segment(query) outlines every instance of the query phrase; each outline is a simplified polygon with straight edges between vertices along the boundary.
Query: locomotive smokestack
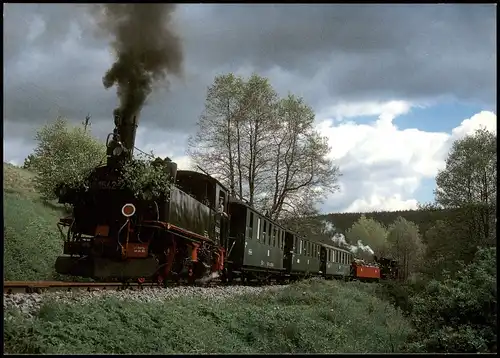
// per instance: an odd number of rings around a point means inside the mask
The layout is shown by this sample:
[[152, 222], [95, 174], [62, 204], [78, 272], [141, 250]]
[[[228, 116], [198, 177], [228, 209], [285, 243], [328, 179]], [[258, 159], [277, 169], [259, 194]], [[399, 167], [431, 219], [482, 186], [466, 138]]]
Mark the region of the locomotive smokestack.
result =
[[128, 158], [131, 159], [133, 154], [135, 139], [138, 123], [139, 116], [139, 112], [133, 113], [127, 113], [119, 109], [115, 109], [114, 113], [115, 121], [115, 125], [117, 129], [117, 134], [119, 135], [119, 139], [123, 146], [126, 150]]
[[172, 18], [175, 8], [175, 4], [153, 4], [142, 3], [138, 4], [98, 4], [91, 7], [100, 29], [113, 38], [111, 44], [116, 56], [115, 62], [103, 77], [103, 83], [106, 89], [116, 85], [120, 105], [115, 111], [115, 117], [119, 113], [120, 123], [116, 128], [122, 143], [131, 153], [134, 146], [136, 129], [138, 122], [138, 115], [152, 90], [154, 84], [167, 79], [169, 75], [181, 75], [183, 55], [181, 41], [174, 29]]

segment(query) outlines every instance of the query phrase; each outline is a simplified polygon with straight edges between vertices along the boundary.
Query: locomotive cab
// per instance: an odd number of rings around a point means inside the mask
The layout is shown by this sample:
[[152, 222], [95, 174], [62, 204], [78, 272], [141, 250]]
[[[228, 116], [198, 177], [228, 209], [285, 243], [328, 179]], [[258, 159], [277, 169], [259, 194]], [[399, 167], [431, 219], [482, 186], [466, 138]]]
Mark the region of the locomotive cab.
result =
[[227, 235], [226, 234], [229, 228], [228, 223], [228, 191], [218, 180], [200, 172], [184, 170], [177, 171], [176, 185], [179, 189], [207, 207], [213, 212], [214, 230], [213, 236], [217, 244], [224, 245]]

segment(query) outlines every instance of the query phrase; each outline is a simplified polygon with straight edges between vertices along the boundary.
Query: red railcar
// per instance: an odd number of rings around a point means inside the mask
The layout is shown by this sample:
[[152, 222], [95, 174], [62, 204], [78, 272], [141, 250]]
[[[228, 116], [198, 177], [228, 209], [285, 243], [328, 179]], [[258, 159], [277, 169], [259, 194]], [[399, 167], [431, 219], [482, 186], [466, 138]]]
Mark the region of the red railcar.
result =
[[376, 281], [380, 280], [380, 268], [375, 265], [366, 264], [363, 262], [357, 261], [353, 261], [351, 266], [351, 270], [353, 278], [362, 281]]

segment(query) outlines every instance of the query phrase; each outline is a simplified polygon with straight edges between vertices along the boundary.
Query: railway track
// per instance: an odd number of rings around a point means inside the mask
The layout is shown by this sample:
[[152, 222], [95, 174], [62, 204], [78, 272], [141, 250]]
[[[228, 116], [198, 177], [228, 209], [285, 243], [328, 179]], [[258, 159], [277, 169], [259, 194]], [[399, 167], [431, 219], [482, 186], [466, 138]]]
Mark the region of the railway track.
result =
[[150, 288], [155, 287], [161, 289], [168, 289], [168, 287], [189, 286], [214, 287], [216, 286], [239, 285], [254, 286], [260, 284], [253, 282], [244, 283], [236, 280], [231, 284], [223, 284], [218, 278], [207, 282], [191, 284], [179, 283], [181, 284], [171, 283], [165, 288], [157, 283], [149, 282], [140, 283], [136, 282], [129, 283], [111, 282], [77, 282], [55, 281], [4, 281], [3, 286], [3, 290], [4, 294], [26, 293], [36, 293], [40, 294], [46, 292], [64, 291], [68, 292], [77, 291], [88, 291], [111, 290], [119, 291], [126, 290], [141, 290], [144, 288]]
[[101, 290], [122, 290], [126, 289], [137, 290], [146, 287], [159, 287], [158, 284], [148, 283], [141, 283], [143, 284], [135, 283], [126, 284], [115, 282], [75, 282], [53, 281], [5, 281], [3, 285], [3, 290], [4, 294], [23, 293], [41, 293], [51, 291], [73, 291], [84, 290], [88, 291]]

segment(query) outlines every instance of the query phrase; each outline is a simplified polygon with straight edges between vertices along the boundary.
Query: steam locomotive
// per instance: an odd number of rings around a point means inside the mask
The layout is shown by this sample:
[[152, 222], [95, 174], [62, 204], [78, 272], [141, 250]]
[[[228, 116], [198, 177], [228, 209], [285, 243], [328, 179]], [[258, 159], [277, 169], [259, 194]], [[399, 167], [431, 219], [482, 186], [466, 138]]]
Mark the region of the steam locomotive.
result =
[[229, 196], [228, 190], [216, 179], [206, 174], [188, 170], [178, 170], [175, 163], [167, 159], [159, 163], [175, 185], [164, 195], [148, 200], [138, 200], [132, 193], [117, 186], [123, 163], [132, 158], [138, 116], [123, 117], [115, 113], [115, 128], [107, 141], [107, 164], [97, 168], [90, 174], [88, 187], [80, 189], [69, 189], [65, 184], [58, 187], [59, 202], [71, 204], [73, 208], [72, 215], [61, 219], [58, 226], [64, 238], [64, 253], [56, 259], [55, 268], [59, 274], [92, 278], [98, 280], [110, 280], [166, 283], [168, 281], [183, 281], [192, 282], [218, 277], [227, 282], [237, 279], [266, 281], [273, 280], [282, 281], [310, 276], [320, 276], [331, 278], [378, 280], [382, 277], [381, 272], [392, 272], [354, 260], [353, 254], [349, 251], [314, 241], [300, 236], [260, 213], [247, 204]]

